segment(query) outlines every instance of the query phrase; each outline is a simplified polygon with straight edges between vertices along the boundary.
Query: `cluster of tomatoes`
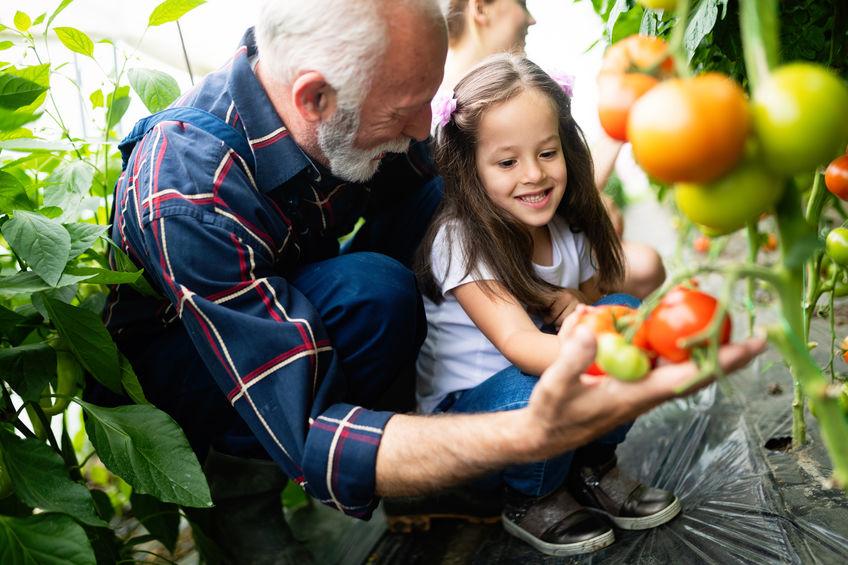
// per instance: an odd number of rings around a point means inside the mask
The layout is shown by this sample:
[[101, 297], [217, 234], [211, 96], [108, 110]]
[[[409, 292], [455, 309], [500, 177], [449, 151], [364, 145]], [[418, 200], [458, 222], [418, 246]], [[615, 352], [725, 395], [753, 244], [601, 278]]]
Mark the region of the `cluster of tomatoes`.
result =
[[812, 63], [793, 63], [774, 69], [749, 97], [733, 79], [720, 73], [708, 73], [689, 78], [675, 78], [673, 60], [663, 39], [637, 35], [619, 41], [607, 50], [598, 79], [600, 121], [606, 132], [616, 139], [631, 142], [635, 159], [650, 176], [673, 186], [678, 209], [710, 237], [734, 232], [773, 208], [782, 195], [785, 178], [813, 171], [844, 150], [848, 139], [848, 88], [841, 79], [826, 68]]
[[[660, 357], [675, 363], [690, 359], [691, 351], [683, 342], [705, 330], [713, 320], [718, 304], [715, 298], [693, 287], [680, 285], [668, 292], [644, 321], [635, 330], [631, 344], [622, 335], [638, 321], [635, 310], [625, 306], [609, 305], [591, 307], [582, 313], [577, 323], [590, 329], [597, 337], [597, 349], [595, 361], [586, 372], [593, 375], [609, 375], [622, 380], [637, 380], [645, 376]], [[722, 321], [719, 336], [719, 343], [728, 343], [732, 326], [729, 317], [725, 315]]]
[[[830, 231], [826, 238], [826, 253], [832, 263], [828, 275], [837, 277], [837, 283], [844, 279], [845, 270], [848, 266], [848, 228], [841, 226]], [[827, 190], [843, 201], [848, 200], [848, 153], [833, 160], [826, 169], [825, 176], [825, 182]], [[836, 294], [843, 297], [848, 291], [843, 294]]]

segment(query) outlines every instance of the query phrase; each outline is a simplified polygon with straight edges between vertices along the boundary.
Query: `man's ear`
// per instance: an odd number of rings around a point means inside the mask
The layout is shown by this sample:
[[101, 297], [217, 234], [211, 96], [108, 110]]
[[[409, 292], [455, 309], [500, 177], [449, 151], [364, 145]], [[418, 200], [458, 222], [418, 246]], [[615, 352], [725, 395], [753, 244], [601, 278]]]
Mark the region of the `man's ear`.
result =
[[336, 110], [336, 91], [326, 81], [322, 74], [316, 71], [307, 71], [297, 77], [292, 84], [292, 94], [294, 106], [303, 119], [308, 122], [318, 122], [327, 120]]

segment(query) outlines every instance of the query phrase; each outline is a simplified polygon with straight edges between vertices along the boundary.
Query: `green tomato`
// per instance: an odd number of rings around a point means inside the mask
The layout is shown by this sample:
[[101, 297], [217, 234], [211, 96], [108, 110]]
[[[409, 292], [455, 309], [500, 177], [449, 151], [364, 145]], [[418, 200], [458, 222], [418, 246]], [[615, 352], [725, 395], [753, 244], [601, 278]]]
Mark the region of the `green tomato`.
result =
[[829, 161], [844, 150], [848, 135], [848, 88], [840, 78], [823, 66], [809, 63], [794, 63], [780, 67], [758, 87], [753, 97], [752, 108], [754, 127], [762, 147], [768, 166], [774, 171], [787, 176], [812, 171]]
[[649, 9], [660, 10], [673, 10], [677, 8], [678, 0], [637, 0], [637, 2], [645, 8]]
[[702, 228], [703, 233], [711, 236], [727, 234], [743, 227], [751, 220], [755, 220], [764, 212], [772, 208], [783, 194], [784, 182], [756, 161], [747, 161], [723, 177], [713, 182], [704, 184], [688, 183], [677, 183], [674, 188], [675, 200], [679, 209], [684, 215]]
[[826, 238], [826, 252], [833, 262], [844, 267], [848, 265], [848, 228], [839, 227], [830, 231]]
[[650, 361], [646, 353], [638, 347], [627, 342], [621, 334], [609, 333], [602, 333], [597, 338], [597, 349], [595, 361], [600, 369], [605, 373], [620, 380], [629, 381], [639, 380], [647, 374], [650, 368]]

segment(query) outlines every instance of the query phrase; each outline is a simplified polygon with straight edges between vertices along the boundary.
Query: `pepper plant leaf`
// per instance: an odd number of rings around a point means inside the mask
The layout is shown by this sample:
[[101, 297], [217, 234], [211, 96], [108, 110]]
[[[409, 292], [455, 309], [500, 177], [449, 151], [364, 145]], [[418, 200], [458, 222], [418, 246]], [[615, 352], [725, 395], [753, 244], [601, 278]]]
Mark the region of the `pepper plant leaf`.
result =
[[24, 518], [0, 516], [0, 562], [11, 565], [27, 565], [31, 564], [50, 565], [95, 565], [97, 561], [84, 529], [68, 516], [53, 514], [40, 514]]
[[207, 483], [196, 457], [178, 424], [167, 414], [149, 404], [123, 406], [115, 408], [103, 408], [84, 402], [79, 403], [87, 414], [86, 431], [101, 460], [108, 469], [131, 485], [136, 492], [152, 495], [163, 501], [191, 507], [210, 507], [212, 503]]
[[168, 107], [173, 101], [177, 99], [180, 93], [179, 85], [173, 77], [161, 71], [149, 69], [136, 68], [128, 70], [128, 77], [130, 84], [150, 112], [155, 113]]
[[166, 0], [155, 7], [150, 15], [148, 25], [152, 27], [175, 21], [180, 18], [188, 12], [205, 3], [205, 0]]
[[2, 233], [11, 246], [18, 255], [30, 268], [50, 285], [56, 285], [59, 281], [69, 258], [71, 243], [70, 234], [63, 226], [46, 218], [39, 214], [19, 210], [14, 212], [14, 217], [5, 223], [2, 227]]

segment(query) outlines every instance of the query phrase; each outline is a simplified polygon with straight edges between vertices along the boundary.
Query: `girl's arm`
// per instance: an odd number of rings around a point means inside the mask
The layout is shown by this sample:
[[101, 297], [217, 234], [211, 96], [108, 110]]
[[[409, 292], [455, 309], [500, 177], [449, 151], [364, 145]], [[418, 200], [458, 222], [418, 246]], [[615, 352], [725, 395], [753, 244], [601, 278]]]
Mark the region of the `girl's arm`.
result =
[[498, 296], [491, 296], [484, 291], [482, 283], [470, 282], [462, 285], [452, 290], [458, 301], [473, 322], [501, 353], [513, 364], [523, 371], [533, 375], [539, 375], [552, 364], [557, 357], [560, 345], [556, 336], [543, 333], [538, 329], [522, 306], [496, 281], [487, 281]]

